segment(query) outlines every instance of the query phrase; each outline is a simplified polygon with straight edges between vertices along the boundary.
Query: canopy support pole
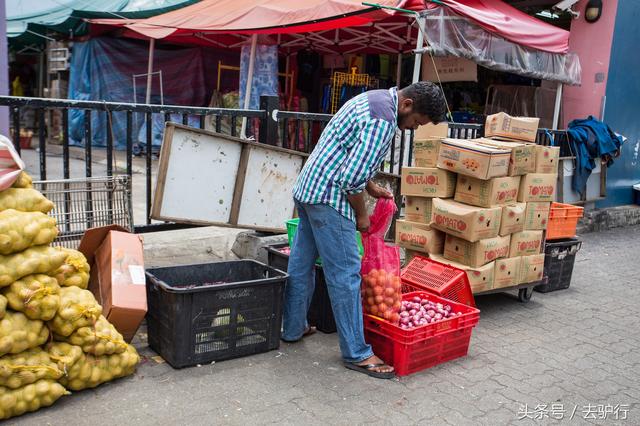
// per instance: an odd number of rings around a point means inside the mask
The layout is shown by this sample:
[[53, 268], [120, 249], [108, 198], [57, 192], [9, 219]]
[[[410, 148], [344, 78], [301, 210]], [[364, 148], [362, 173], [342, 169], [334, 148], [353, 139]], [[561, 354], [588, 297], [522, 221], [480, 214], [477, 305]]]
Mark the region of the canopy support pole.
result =
[[151, 93], [152, 83], [152, 76], [154, 56], [155, 44], [155, 39], [150, 37], [149, 46], [148, 67], [147, 71], [146, 94], [145, 100], [145, 104], [150, 104]]
[[557, 85], [555, 102], [553, 119], [552, 126], [552, 130], [557, 130], [559, 122], [560, 115], [561, 103], [563, 87], [562, 83], [558, 82]]
[[402, 53], [398, 53], [397, 56], [396, 76], [396, 85], [399, 89], [400, 87], [401, 83], [401, 79], [402, 59]]
[[[257, 41], [257, 34], [253, 34], [251, 41], [251, 48], [249, 62], [249, 66], [246, 85], [245, 90], [245, 95], [243, 103], [243, 109], [247, 109], [249, 108], [254, 70], [255, 57]], [[245, 116], [242, 120], [241, 134], [241, 138], [246, 138], [247, 117]]]
[[422, 51], [424, 43], [424, 35], [422, 30], [425, 24], [425, 17], [418, 17], [416, 20], [419, 27], [418, 36], [417, 34], [416, 52], [414, 61], [414, 65], [412, 83], [417, 83], [420, 79], [420, 71], [422, 60]]

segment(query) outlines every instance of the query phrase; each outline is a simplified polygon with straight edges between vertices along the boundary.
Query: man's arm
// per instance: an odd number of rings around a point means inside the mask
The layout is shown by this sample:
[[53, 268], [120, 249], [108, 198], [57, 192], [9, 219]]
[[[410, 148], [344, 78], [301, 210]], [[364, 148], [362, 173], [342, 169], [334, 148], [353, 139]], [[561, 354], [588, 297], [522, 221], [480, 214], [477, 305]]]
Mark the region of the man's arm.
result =
[[347, 197], [349, 202], [355, 213], [356, 219], [357, 230], [361, 232], [367, 232], [370, 225], [369, 218], [367, 213], [365, 201], [364, 192], [362, 192], [355, 194], [348, 194]]

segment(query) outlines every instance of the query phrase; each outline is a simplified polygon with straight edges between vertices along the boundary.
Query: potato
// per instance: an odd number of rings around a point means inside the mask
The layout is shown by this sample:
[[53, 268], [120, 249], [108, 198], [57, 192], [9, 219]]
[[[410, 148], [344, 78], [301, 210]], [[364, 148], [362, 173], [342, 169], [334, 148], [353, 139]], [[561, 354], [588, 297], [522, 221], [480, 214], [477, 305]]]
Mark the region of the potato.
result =
[[12, 389], [4, 387], [0, 387], [0, 419], [6, 419], [24, 414], [26, 412], [35, 411], [42, 407], [51, 405], [63, 395], [69, 394], [63, 386], [53, 380], [40, 380], [36, 382], [17, 389]]
[[0, 192], [0, 211], [9, 209], [13, 209], [24, 212], [34, 212], [38, 211], [43, 213], [47, 213], [55, 207], [53, 202], [47, 199], [37, 190], [29, 188], [10, 188]]
[[51, 275], [56, 278], [60, 286], [74, 286], [86, 289], [89, 281], [90, 267], [84, 255], [80, 251], [64, 248], [59, 249], [66, 254], [65, 262], [56, 270]]
[[97, 356], [108, 355], [115, 353], [121, 353], [127, 350], [127, 345], [122, 336], [115, 328], [102, 314], [93, 326], [81, 327], [67, 337], [54, 335], [56, 341], [68, 342], [73, 345], [80, 346], [85, 353], [89, 353]]
[[8, 303], [7, 298], [0, 294], [0, 319], [1, 319], [5, 316], [7, 304]]
[[38, 246], [29, 248], [19, 253], [7, 255], [0, 255], [0, 287], [4, 287], [23, 277], [33, 274], [47, 274], [59, 268], [66, 259], [66, 254], [60, 250], [52, 247], [42, 246]]
[[4, 386], [12, 389], [16, 389], [41, 379], [46, 379], [57, 380], [63, 375], [63, 371], [58, 368], [57, 364], [50, 359], [48, 352], [44, 351], [39, 347], [26, 350], [17, 354], [13, 354], [5, 355], [0, 358], [0, 386]]
[[27, 172], [23, 171], [22, 171], [12, 186], [14, 188], [31, 188], [33, 187], [32, 182], [33, 182], [32, 178]]
[[3, 289], [3, 293], [7, 298], [10, 308], [16, 311], [22, 312], [30, 319], [48, 321], [54, 317], [58, 309], [60, 302], [60, 297], [59, 295], [60, 287], [55, 279], [47, 275], [39, 274], [26, 276], [14, 282], [10, 286]]
[[140, 358], [133, 346], [128, 345], [125, 351], [119, 354], [97, 356], [86, 354], [76, 346], [60, 342], [53, 342], [46, 346], [52, 360], [57, 359], [59, 368], [67, 373], [60, 379], [60, 383], [69, 389], [77, 391], [88, 388], [92, 388], [111, 380], [133, 374]]
[[7, 353], [16, 354], [31, 348], [42, 345], [46, 342], [49, 335], [49, 331], [42, 320], [29, 320], [23, 313], [17, 312], [7, 311], [3, 319], [0, 320], [0, 356], [7, 354]]
[[73, 286], [71, 287], [62, 287], [60, 290], [60, 304], [57, 312], [53, 318], [47, 323], [55, 334], [66, 337], [70, 336], [73, 332], [82, 327], [92, 326], [93, 327], [102, 313], [102, 307], [98, 304], [93, 295], [90, 291], [82, 289]]
[[19, 252], [33, 246], [50, 244], [58, 236], [58, 232], [55, 219], [41, 212], [22, 212], [11, 209], [0, 211], [0, 254], [5, 255]]

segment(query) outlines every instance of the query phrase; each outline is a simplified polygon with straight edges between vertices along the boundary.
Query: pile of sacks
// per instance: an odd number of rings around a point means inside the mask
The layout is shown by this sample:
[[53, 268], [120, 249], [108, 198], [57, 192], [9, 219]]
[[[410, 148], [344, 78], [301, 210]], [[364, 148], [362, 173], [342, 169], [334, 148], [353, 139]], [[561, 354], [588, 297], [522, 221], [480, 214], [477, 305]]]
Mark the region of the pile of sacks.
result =
[[89, 265], [83, 254], [78, 251], [50, 246], [58, 234], [55, 220], [46, 214], [54, 208], [53, 203], [32, 187], [31, 178], [23, 172], [12, 187], [0, 192], [0, 419], [6, 419], [50, 405], [71, 390], [76, 391], [97, 386], [105, 382], [132, 374], [140, 360], [136, 350], [125, 342], [121, 334], [102, 315], [102, 308], [87, 288], [89, 280]]

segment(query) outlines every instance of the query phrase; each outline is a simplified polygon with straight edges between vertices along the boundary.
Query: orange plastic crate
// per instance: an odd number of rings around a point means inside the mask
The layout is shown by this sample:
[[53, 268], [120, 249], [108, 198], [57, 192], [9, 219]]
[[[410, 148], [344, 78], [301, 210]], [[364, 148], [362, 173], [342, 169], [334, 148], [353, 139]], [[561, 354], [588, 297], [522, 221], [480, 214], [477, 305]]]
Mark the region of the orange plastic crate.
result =
[[575, 206], [568, 204], [554, 202], [551, 204], [546, 239], [549, 240], [553, 240], [565, 238], [570, 238], [575, 237], [578, 220], [583, 217], [584, 211], [584, 207]]

